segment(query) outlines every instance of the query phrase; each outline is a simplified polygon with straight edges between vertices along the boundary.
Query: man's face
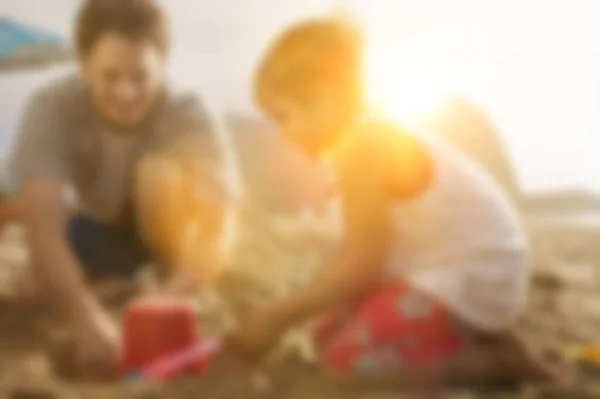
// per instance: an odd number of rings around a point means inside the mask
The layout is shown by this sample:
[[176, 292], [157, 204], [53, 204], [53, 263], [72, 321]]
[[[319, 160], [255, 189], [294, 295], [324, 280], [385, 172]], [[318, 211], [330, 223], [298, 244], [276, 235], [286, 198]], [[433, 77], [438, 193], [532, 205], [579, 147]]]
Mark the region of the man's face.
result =
[[116, 125], [127, 127], [137, 124], [143, 118], [155, 99], [163, 82], [165, 66], [164, 54], [158, 48], [148, 41], [130, 38], [116, 32], [107, 32], [97, 42], [88, 54], [81, 61], [82, 70], [92, 95], [94, 103], [103, 117]]

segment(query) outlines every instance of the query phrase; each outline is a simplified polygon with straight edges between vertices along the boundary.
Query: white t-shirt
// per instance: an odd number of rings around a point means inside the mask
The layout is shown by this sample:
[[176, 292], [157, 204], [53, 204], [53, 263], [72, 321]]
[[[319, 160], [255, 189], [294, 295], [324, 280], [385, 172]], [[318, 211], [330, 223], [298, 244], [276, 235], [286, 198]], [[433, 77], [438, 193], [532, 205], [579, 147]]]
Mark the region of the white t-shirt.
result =
[[387, 278], [406, 278], [415, 286], [437, 298], [466, 321], [486, 330], [502, 329], [513, 322], [524, 302], [529, 274], [528, 245], [515, 210], [496, 183], [472, 161], [449, 144], [437, 138], [422, 135], [422, 140], [434, 164], [434, 179], [425, 192], [414, 199], [391, 204], [395, 228], [395, 246], [389, 258]]

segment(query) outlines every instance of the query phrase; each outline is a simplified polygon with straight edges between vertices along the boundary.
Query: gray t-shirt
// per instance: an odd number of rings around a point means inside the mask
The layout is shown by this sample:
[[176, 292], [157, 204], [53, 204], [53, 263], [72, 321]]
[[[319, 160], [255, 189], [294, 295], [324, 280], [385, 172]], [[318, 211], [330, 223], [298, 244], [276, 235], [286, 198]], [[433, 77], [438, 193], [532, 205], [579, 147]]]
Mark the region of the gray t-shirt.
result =
[[204, 192], [208, 192], [216, 198], [231, 198], [239, 188], [232, 149], [223, 126], [215, 116], [211, 115], [199, 99], [191, 95], [178, 93], [167, 90], [143, 122], [130, 131], [124, 132], [113, 129], [103, 121], [92, 104], [82, 79], [77, 75], [70, 75], [39, 89], [29, 101], [22, 119], [13, 155], [13, 169], [14, 177], [18, 183], [30, 178], [54, 179], [67, 182], [73, 190], [83, 212], [99, 221], [112, 222], [119, 220], [130, 203], [132, 177], [137, 161], [146, 153], [173, 145], [185, 138], [197, 148], [193, 149], [205, 171]]

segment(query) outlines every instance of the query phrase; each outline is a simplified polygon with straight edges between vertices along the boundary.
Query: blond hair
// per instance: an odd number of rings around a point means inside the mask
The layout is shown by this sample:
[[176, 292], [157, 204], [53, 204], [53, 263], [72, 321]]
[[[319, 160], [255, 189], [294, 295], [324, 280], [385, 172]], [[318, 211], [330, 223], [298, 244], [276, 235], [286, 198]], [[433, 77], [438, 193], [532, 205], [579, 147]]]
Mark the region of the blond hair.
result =
[[284, 96], [293, 100], [305, 102], [313, 100], [316, 86], [322, 83], [332, 84], [346, 95], [361, 97], [362, 55], [362, 39], [359, 31], [349, 23], [335, 18], [319, 18], [304, 21], [288, 28], [270, 45], [258, 66], [254, 81], [254, 100], [260, 108], [269, 113], [273, 96]]

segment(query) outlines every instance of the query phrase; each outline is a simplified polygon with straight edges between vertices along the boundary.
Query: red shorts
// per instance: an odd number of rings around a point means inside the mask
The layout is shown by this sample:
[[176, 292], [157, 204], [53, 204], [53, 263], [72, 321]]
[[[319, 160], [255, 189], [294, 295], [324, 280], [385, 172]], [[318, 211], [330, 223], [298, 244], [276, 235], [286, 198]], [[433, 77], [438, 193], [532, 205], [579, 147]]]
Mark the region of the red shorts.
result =
[[324, 316], [313, 333], [317, 346], [322, 349], [321, 358], [326, 367], [339, 373], [364, 374], [373, 374], [391, 371], [413, 365], [420, 365], [454, 356], [465, 347], [470, 339], [469, 333], [445, 306], [427, 295], [403, 282], [397, 282], [377, 289], [352, 306], [346, 306], [335, 310]]

